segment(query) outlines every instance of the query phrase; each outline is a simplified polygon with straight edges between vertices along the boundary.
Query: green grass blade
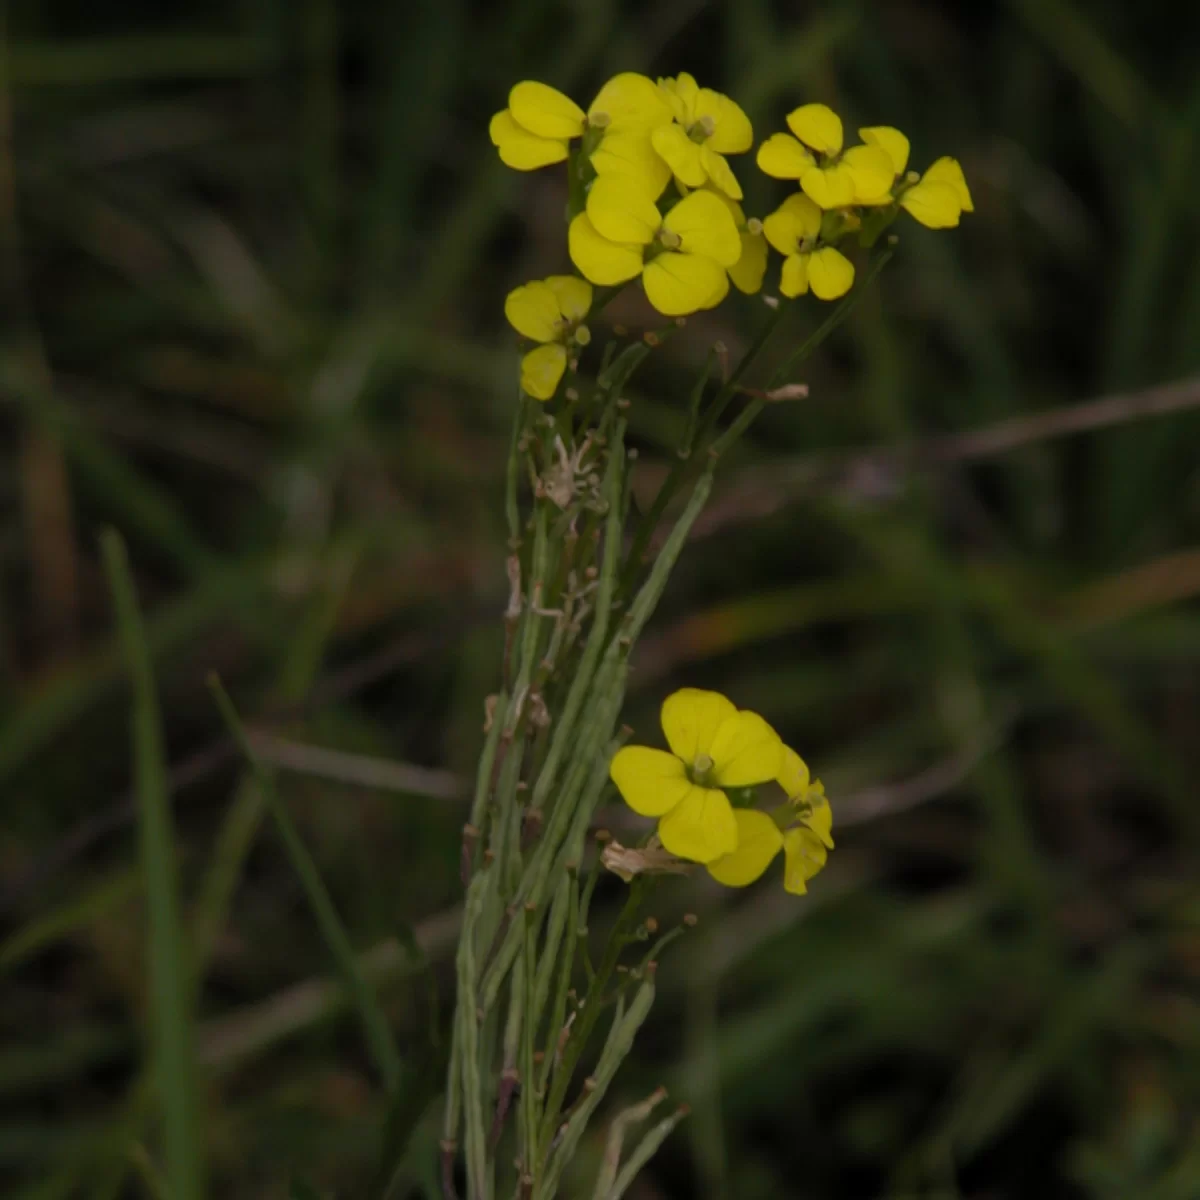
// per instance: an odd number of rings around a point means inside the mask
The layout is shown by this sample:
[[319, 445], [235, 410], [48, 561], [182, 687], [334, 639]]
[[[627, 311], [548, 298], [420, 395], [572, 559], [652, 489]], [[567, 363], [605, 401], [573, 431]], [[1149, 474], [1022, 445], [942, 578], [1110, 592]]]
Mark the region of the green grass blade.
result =
[[102, 534], [102, 550], [118, 627], [130, 671], [133, 688], [132, 743], [142, 865], [149, 926], [150, 1015], [153, 1058], [165, 1137], [166, 1173], [174, 1200], [200, 1200], [205, 1192], [194, 1038], [193, 990], [188, 971], [179, 906], [172, 817], [168, 799], [164, 745], [150, 656], [124, 543], [114, 530]]
[[288, 857], [300, 881], [322, 935], [358, 1011], [369, 1051], [389, 1092], [394, 1090], [400, 1071], [400, 1058], [388, 1023], [360, 968], [359, 961], [318, 870], [287, 810], [276, 792], [273, 775], [255, 754], [233, 703], [218, 679], [214, 674], [208, 681], [222, 716], [252, 767], [277, 825]]

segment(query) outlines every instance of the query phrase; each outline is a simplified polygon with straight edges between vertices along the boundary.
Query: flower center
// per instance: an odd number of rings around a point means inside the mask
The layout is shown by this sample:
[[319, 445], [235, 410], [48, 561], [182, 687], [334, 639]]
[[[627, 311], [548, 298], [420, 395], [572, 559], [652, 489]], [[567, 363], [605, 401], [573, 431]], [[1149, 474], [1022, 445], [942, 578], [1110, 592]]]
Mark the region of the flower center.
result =
[[702, 116], [687, 129], [687, 134], [690, 140], [699, 144], [711, 137], [715, 130], [715, 121], [712, 116], [707, 114]]
[[679, 234], [665, 227], [659, 231], [658, 238], [664, 248], [671, 249], [677, 249], [681, 244], [681, 238]]
[[714, 761], [711, 756], [702, 753], [694, 759], [691, 768], [691, 777], [693, 782], [701, 786], [711, 786]]

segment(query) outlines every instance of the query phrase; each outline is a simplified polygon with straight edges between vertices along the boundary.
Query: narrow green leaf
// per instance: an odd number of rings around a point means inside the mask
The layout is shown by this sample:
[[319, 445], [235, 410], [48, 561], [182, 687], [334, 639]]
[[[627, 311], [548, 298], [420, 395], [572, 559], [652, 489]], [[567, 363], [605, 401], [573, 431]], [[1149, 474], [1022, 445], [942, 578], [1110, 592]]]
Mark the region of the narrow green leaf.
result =
[[288, 857], [300, 881], [323, 938], [343, 978], [344, 983], [358, 1010], [369, 1052], [389, 1092], [393, 1091], [399, 1078], [400, 1058], [387, 1020], [363, 974], [358, 959], [318, 870], [286, 808], [281, 801], [275, 788], [273, 775], [256, 755], [232, 701], [216, 676], [209, 677], [209, 685], [222, 716], [251, 766], [280, 833]]
[[200, 1200], [205, 1191], [194, 1039], [193, 989], [187, 965], [179, 905], [172, 816], [169, 805], [163, 737], [150, 656], [125, 547], [118, 533], [110, 529], [101, 536], [102, 551], [118, 627], [133, 684], [132, 744], [141, 856], [148, 915], [151, 1035], [156, 1085], [163, 1118], [166, 1174], [174, 1200]]

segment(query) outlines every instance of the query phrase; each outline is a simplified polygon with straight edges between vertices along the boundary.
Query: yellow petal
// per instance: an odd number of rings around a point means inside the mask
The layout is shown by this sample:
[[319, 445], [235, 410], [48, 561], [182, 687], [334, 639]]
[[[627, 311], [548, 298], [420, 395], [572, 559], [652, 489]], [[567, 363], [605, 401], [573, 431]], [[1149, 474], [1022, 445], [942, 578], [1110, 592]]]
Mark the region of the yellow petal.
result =
[[809, 827], [827, 849], [831, 849], [835, 846], [831, 835], [832, 823], [832, 809], [822, 789], [809, 797], [812, 812], [804, 820], [804, 824]]
[[718, 189], [710, 183], [707, 188], [725, 204], [734, 220], [736, 226], [741, 230], [746, 223], [745, 213], [737, 200], [726, 193]]
[[594, 284], [605, 286], [622, 283], [637, 276], [642, 271], [643, 255], [641, 246], [613, 242], [601, 236], [592, 224], [586, 213], [580, 213], [572, 220], [568, 233], [568, 246], [570, 258], [586, 279]]
[[557, 275], [548, 277], [544, 281], [554, 294], [560, 313], [565, 320], [574, 323], [581, 321], [586, 317], [591, 306], [593, 293], [591, 285], [576, 276]]
[[794, 110], [786, 118], [788, 126], [800, 141], [819, 153], [833, 155], [840, 153], [843, 142], [843, 127], [840, 118], [829, 108], [822, 104], [808, 104]]
[[546, 281], [532, 281], [513, 290], [506, 298], [504, 309], [506, 318], [518, 333], [535, 341], [544, 343], [555, 341], [559, 332], [559, 322], [561, 314], [556, 294]]
[[659, 85], [663, 95], [671, 106], [674, 118], [686, 127], [691, 125], [696, 119], [696, 106], [699, 89], [696, 81], [693, 76], [686, 72], [681, 72], [676, 77], [660, 80]]
[[946, 184], [954, 189], [962, 211], [973, 212], [973, 202], [961, 166], [955, 158], [947, 156], [938, 159], [929, 167], [922, 178], [922, 182]]
[[818, 838], [808, 829], [801, 827], [787, 831], [782, 835], [785, 858], [784, 887], [790, 894], [803, 895], [807, 892], [806, 882], [817, 874], [827, 862], [827, 851]]
[[891, 159], [885, 151], [873, 146], [861, 145], [850, 148], [842, 157], [840, 166], [851, 173], [854, 183], [854, 202], [861, 204], [876, 204], [888, 202], [895, 176]]
[[707, 176], [703, 166], [700, 146], [690, 140], [682, 127], [675, 123], [654, 129], [651, 138], [654, 149], [680, 180], [689, 187], [699, 187], [705, 183]]
[[683, 688], [674, 692], [665, 699], [661, 709], [661, 722], [664, 734], [673, 753], [686, 763], [693, 763], [699, 756], [710, 755], [713, 738], [721, 724], [736, 715], [738, 709], [725, 696], [718, 692], [694, 688]]
[[530, 133], [514, 121], [510, 111], [506, 109], [494, 115], [489, 125], [490, 140], [497, 146], [502, 163], [514, 169], [528, 171], [565, 160], [568, 156], [568, 145], [566, 139], [546, 139]]
[[785, 133], [777, 133], [768, 138], [759, 148], [756, 159], [759, 169], [769, 176], [775, 178], [799, 180], [815, 163], [812, 153], [795, 138]]
[[761, 234], [742, 232], [740, 236], [742, 247], [742, 252], [737, 263], [728, 269], [729, 277], [737, 288], [745, 294], [755, 294], [761, 289], [768, 261], [768, 248], [766, 238]]
[[950, 184], [924, 179], [904, 192], [898, 203], [923, 225], [935, 229], [954, 227], [958, 225], [962, 209], [958, 195]]
[[707, 177], [719, 191], [735, 200], [741, 199], [743, 195], [742, 189], [732, 170], [723, 155], [713, 150], [709, 144], [705, 143], [700, 147], [702, 167]]
[[611, 241], [634, 244], [647, 245], [653, 241], [662, 222], [662, 218], [651, 196], [632, 179], [626, 176], [606, 176], [597, 177], [589, 191], [586, 204], [587, 214], [598, 233]]
[[683, 763], [673, 755], [661, 750], [640, 746], [626, 746], [617, 751], [610, 765], [610, 776], [628, 806], [642, 816], [657, 817], [670, 812], [688, 793], [693, 786], [686, 776]]
[[712, 119], [714, 127], [713, 132], [707, 139], [707, 146], [720, 154], [741, 153], [750, 149], [753, 142], [753, 134], [751, 122], [745, 113], [733, 100], [721, 93], [705, 88], [698, 90], [695, 107], [697, 120], [707, 116]]
[[811, 199], [801, 193], [794, 193], [773, 213], [764, 220], [764, 232], [769, 243], [782, 254], [794, 254], [803, 240], [817, 236], [821, 223], [821, 210]]
[[802, 797], [808, 788], [810, 780], [809, 768], [802, 758], [791, 748], [785, 746], [782, 768], [776, 780], [789, 798]]
[[655, 257], [644, 269], [643, 284], [648, 299], [656, 310], [666, 316], [684, 316], [711, 306], [723, 283], [724, 273], [722, 266], [712, 259], [698, 255], [665, 252]]
[[749, 885], [761, 877], [783, 845], [782, 834], [769, 815], [757, 810], [736, 808], [734, 815], [738, 828], [738, 842], [736, 850], [708, 864], [707, 869], [716, 881], [728, 887], [741, 887]]
[[581, 136], [584, 129], [585, 114], [577, 104], [557, 89], [536, 81], [523, 81], [512, 87], [509, 96], [509, 108], [515, 121], [528, 132], [544, 138], [565, 139]]
[[599, 91], [588, 110], [590, 118], [602, 113], [609, 119], [606, 131], [647, 133], [656, 126], [670, 122], [672, 118], [671, 108], [661, 94], [655, 82], [645, 75], [632, 72], [623, 72], [610, 79]]
[[839, 163], [829, 167], [814, 167], [806, 172], [801, 179], [801, 186], [804, 192], [821, 208], [825, 210], [847, 207], [854, 202], [856, 188], [853, 173], [846, 167]]
[[760, 715], [749, 711], [740, 710], [720, 724], [714, 734], [709, 754], [713, 761], [713, 778], [722, 787], [745, 787], [775, 779], [781, 770], [783, 759], [783, 745], [777, 733]]
[[664, 847], [675, 856], [706, 864], [737, 849], [738, 829], [733, 810], [723, 791], [690, 785], [687, 794], [659, 821], [658, 834]]
[[822, 247], [812, 253], [808, 265], [808, 279], [813, 294], [819, 298], [826, 301], [836, 299], [847, 293], [853, 285], [855, 273], [854, 265], [839, 251], [832, 247]]
[[674, 120], [682, 124], [687, 125], [687, 112], [686, 103], [683, 97], [678, 94], [674, 78], [659, 79], [658, 85], [660, 96], [670, 109]]
[[554, 396], [567, 364], [567, 352], [563, 344], [554, 343], [536, 347], [524, 356], [521, 363], [521, 388], [537, 400], [546, 401]]
[[784, 261], [781, 273], [780, 291], [786, 298], [793, 298], [808, 293], [808, 260], [811, 255], [795, 253], [788, 256]]
[[606, 132], [597, 149], [591, 156], [591, 162], [598, 175], [623, 176], [655, 200], [660, 196], [672, 177], [671, 169], [654, 149], [650, 134], [637, 131]]
[[858, 132], [863, 141], [884, 151], [891, 161], [894, 176], [902, 175], [906, 170], [910, 149], [909, 139], [897, 128], [885, 126], [861, 128]]
[[680, 237], [682, 250], [686, 253], [707, 257], [726, 267], [736, 263], [741, 253], [741, 245], [736, 224], [728, 207], [720, 198], [708, 190], [691, 192], [670, 210], [663, 220], [663, 226]]

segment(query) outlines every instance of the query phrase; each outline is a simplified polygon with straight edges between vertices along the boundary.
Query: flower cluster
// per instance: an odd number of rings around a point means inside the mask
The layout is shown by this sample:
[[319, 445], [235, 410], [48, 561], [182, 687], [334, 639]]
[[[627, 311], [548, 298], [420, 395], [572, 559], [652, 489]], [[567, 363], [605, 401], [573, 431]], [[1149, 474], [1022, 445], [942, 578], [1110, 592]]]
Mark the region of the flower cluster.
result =
[[[649, 302], [664, 316], [679, 317], [717, 306], [734, 286], [747, 295], [761, 290], [771, 246], [783, 256], [779, 292], [790, 299], [810, 292], [825, 301], [841, 298], [854, 285], [855, 267], [842, 247], [852, 239], [869, 247], [903, 210], [929, 228], [949, 228], [974, 207], [962, 170], [955, 158], [940, 158], [922, 175], [908, 171], [909, 143], [905, 135], [889, 125], [860, 128], [861, 144], [845, 147], [841, 118], [824, 104], [805, 104], [786, 116], [790, 133], [774, 133], [758, 146], [755, 162], [767, 176], [796, 182], [799, 189], [763, 220], [746, 216], [740, 204], [744, 193], [729, 160], [754, 148], [753, 126], [732, 98], [700, 85], [689, 73], [659, 80], [625, 71], [605, 83], [586, 111], [563, 93], [541, 82], [523, 81], [511, 88], [508, 107], [491, 118], [490, 137], [505, 165], [524, 172], [566, 161], [572, 186], [567, 243], [571, 262], [588, 283], [609, 288], [640, 279]], [[555, 311], [545, 289], [561, 294], [565, 276], [554, 276], [512, 292], [505, 313], [517, 331], [539, 345], [522, 360], [522, 388], [540, 401], [553, 397], [575, 347], [587, 344], [578, 289]]]
[[[684, 688], [666, 697], [660, 719], [670, 752], [643, 746], [622, 747], [611, 760], [610, 775], [628, 806], [640, 815], [658, 818], [657, 835], [664, 849], [677, 858], [705, 864], [711, 875], [722, 884], [740, 888], [758, 879], [782, 849], [785, 856], [785, 889], [803, 895], [807, 881], [820, 870], [831, 847], [831, 812], [820, 781], [811, 781], [807, 766], [760, 715], [737, 708], [718, 692]], [[787, 802], [768, 812], [751, 807], [760, 786], [778, 784]]]
[[842, 120], [824, 104], [808, 104], [794, 110], [786, 118], [791, 133], [774, 133], [758, 148], [757, 165], [768, 176], [798, 182], [800, 189], [762, 222], [767, 241], [785, 257], [779, 291], [790, 299], [811, 290], [819, 299], [832, 300], [846, 293], [853, 284], [854, 266], [835, 244], [847, 235], [864, 231], [876, 238], [901, 208], [930, 228], [956, 227], [963, 212], [973, 211], [973, 204], [961, 167], [954, 158], [941, 157], [922, 175], [907, 172], [910, 143], [900, 130], [885, 125], [859, 129], [862, 143], [845, 149]]

